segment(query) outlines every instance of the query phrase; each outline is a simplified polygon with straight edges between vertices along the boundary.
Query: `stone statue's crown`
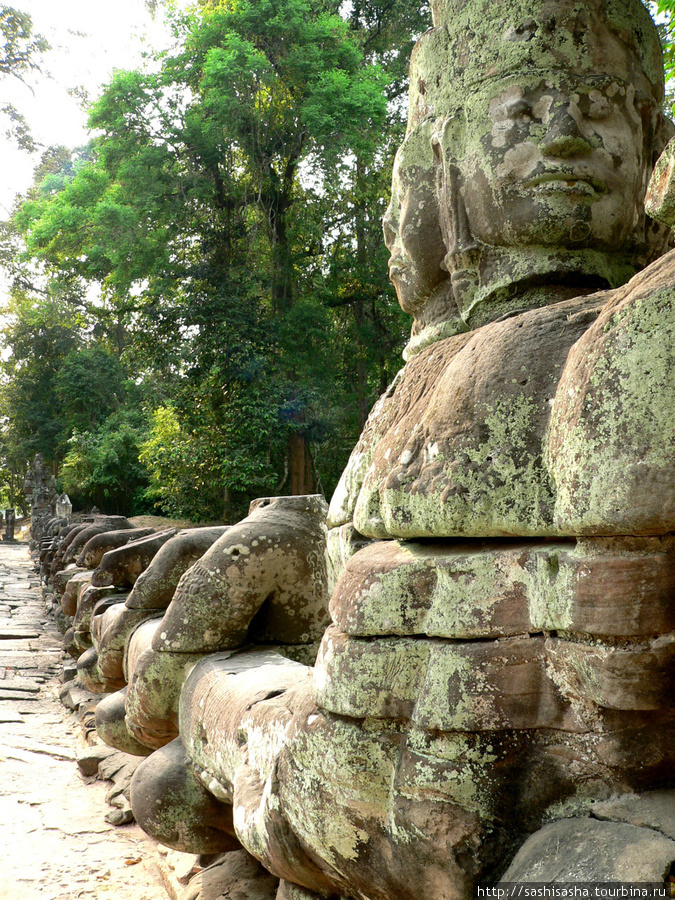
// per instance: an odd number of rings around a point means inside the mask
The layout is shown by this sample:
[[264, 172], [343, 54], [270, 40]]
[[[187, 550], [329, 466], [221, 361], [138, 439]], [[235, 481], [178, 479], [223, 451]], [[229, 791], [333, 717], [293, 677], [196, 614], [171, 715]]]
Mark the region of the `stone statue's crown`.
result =
[[434, 27], [423, 35], [415, 48], [411, 62], [411, 116], [417, 120], [428, 113], [442, 115], [463, 104], [481, 83], [510, 77], [549, 76], [562, 71], [581, 78], [600, 75], [615, 76], [633, 85], [638, 93], [661, 104], [664, 94], [663, 61], [657, 30], [641, 0], [511, 0], [431, 0]]

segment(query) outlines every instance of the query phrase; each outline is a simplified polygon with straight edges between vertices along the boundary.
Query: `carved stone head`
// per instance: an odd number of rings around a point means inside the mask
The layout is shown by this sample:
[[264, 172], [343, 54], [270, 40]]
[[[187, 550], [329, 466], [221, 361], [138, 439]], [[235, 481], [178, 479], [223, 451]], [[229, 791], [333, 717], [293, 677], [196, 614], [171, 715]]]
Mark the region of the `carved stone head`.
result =
[[[661, 53], [656, 28], [639, 0], [595, 0], [583, 6], [573, 2], [513, 2], [496, 7], [482, 0], [432, 3], [435, 27], [420, 38], [412, 59], [408, 134], [394, 173], [394, 196], [406, 178], [407, 143], [415, 145], [414, 188], [391, 206], [400, 208], [397, 237], [390, 233], [389, 245], [407, 249], [408, 272], [426, 272], [426, 279], [410, 278], [404, 284], [394, 248], [391, 271], [402, 305], [420, 319], [447, 271], [456, 308], [448, 316], [471, 328], [518, 309], [538, 306], [601, 288], [618, 286], [664, 250], [668, 231], [647, 218], [643, 207], [646, 187], [655, 162], [672, 130], [660, 112], [664, 92]], [[435, 176], [420, 143], [430, 133], [435, 155]], [[433, 235], [442, 232], [444, 252], [441, 263]], [[414, 217], [403, 215], [406, 197], [415, 201]], [[412, 235], [412, 218], [419, 223], [418, 236]]]

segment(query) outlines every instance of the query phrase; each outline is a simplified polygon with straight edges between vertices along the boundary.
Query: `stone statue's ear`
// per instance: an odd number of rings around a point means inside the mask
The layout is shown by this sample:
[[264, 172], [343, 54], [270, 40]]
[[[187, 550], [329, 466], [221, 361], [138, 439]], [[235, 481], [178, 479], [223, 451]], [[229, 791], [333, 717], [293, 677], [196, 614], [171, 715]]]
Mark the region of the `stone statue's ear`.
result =
[[673, 247], [675, 220], [675, 139], [673, 135], [675, 128], [670, 120], [659, 114], [661, 122], [655, 134], [655, 149], [661, 150], [649, 182], [645, 199], [645, 238], [647, 262], [651, 262]]
[[444, 261], [445, 268], [450, 272], [454, 297], [460, 311], [470, 305], [470, 299], [476, 291], [480, 251], [472, 235], [462, 190], [462, 175], [459, 161], [463, 155], [466, 127], [466, 120], [462, 112], [445, 119], [440, 129], [432, 138], [437, 172], [437, 189], [439, 201], [441, 228], [447, 252]]
[[647, 265], [672, 248], [674, 235], [672, 229], [675, 224], [675, 126], [671, 120], [658, 110], [654, 110], [651, 130], [646, 130], [645, 159], [651, 166], [651, 175], [647, 185], [644, 204], [644, 213], [636, 230], [636, 261], [640, 267]]
[[445, 118], [439, 131], [434, 134], [432, 139], [437, 177], [436, 178], [442, 231], [447, 250], [446, 265], [451, 273], [456, 267], [452, 262], [457, 256], [477, 249], [472, 236], [461, 187], [461, 174], [458, 161], [463, 156], [466, 128], [465, 116], [461, 112]]

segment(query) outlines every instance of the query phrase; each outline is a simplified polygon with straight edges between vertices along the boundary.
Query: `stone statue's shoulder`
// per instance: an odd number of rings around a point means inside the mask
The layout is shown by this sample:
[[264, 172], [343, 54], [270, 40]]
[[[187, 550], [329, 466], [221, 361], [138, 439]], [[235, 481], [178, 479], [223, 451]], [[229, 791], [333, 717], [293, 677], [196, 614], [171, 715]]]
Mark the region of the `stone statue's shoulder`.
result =
[[422, 403], [449, 363], [470, 339], [470, 333], [464, 333], [442, 340], [412, 357], [398, 373], [385, 392], [373, 406], [358, 442], [353, 450], [330, 503], [328, 522], [329, 529], [352, 522], [356, 502], [365, 476], [370, 467], [374, 455], [384, 436], [405, 426], [402, 421], [410, 409]]
[[675, 310], [675, 250], [651, 264], [622, 287], [613, 292], [594, 323], [571, 349], [553, 403], [548, 445], [548, 465], [556, 486], [555, 524], [566, 533], [593, 533], [601, 529], [606, 533], [663, 534], [675, 528]]
[[372, 538], [397, 537], [520, 535], [555, 532], [552, 521], [553, 501], [548, 474], [542, 463], [542, 450], [554, 395], [571, 346], [585, 333], [614, 292], [604, 291], [514, 314], [476, 329], [433, 343], [411, 359], [374, 409], [342, 479], [331, 506], [331, 527], [351, 520], [360, 533]]

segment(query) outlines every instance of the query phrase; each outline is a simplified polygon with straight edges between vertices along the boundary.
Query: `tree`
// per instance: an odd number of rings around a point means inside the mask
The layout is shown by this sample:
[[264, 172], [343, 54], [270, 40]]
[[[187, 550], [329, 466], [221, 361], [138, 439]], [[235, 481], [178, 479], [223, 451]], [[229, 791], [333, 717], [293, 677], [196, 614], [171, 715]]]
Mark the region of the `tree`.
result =
[[[269, 243], [269, 268], [271, 305], [281, 331], [298, 338], [283, 322], [294, 306], [300, 289], [298, 270], [303, 263], [298, 254], [312, 253], [306, 246], [298, 247], [298, 220], [291, 215], [301, 199], [306, 216], [310, 192], [300, 190], [300, 164], [311, 162], [313, 181], [324, 191], [326, 179], [340, 167], [341, 156], [348, 152], [362, 152], [370, 142], [364, 135], [379, 133], [385, 114], [382, 77], [377, 66], [366, 67], [352, 31], [339, 17], [319, 10], [304, 0], [268, 0], [220, 5], [204, 18], [208, 26], [193, 33], [185, 46], [190, 59], [199, 61], [194, 69], [200, 76], [189, 85], [203, 97], [203, 111], [210, 124], [221, 123], [248, 175]], [[289, 467], [291, 491], [300, 493], [314, 490], [314, 477], [308, 440], [317, 423], [317, 410], [311, 408], [296, 354], [288, 353], [288, 342], [278, 361], [287, 363], [279, 373], [287, 382], [286, 420], [289, 430]], [[309, 247], [320, 245], [315, 236]]]
[[[394, 374], [407, 328], [388, 281], [380, 221], [388, 199], [390, 163], [405, 125], [402, 99], [412, 28], [424, 30], [429, 12], [408, 0], [355, 3], [348, 21], [335, 15], [339, 3], [300, 0], [206, 4], [202, 14], [175, 17], [178, 47], [149, 72], [118, 72], [92, 109], [91, 124], [100, 132], [90, 149], [68, 157], [53, 152], [13, 222], [26, 242], [27, 254], [55, 286], [77, 286], [83, 298], [98, 290], [98, 300], [87, 303], [80, 351], [97, 344], [118, 356], [124, 369], [143, 383], [144, 404], [157, 410], [141, 454], [150, 472], [152, 498], [178, 515], [235, 518], [259, 493], [332, 491], [371, 404]], [[75, 425], [71, 406], [67, 422], [81, 434], [93, 434], [101, 424]], [[178, 475], [171, 476], [166, 461], [177, 446]]]
[[646, 2], [645, 4], [655, 18], [660, 34], [664, 55], [665, 75], [666, 73], [667, 100], [672, 112], [673, 102], [672, 92], [669, 88], [668, 82], [675, 74], [675, 0], [656, 0], [656, 2]]
[[145, 491], [148, 485], [148, 472], [139, 458], [140, 447], [147, 435], [147, 422], [140, 411], [125, 407], [110, 415], [96, 427], [86, 431], [74, 430], [69, 440], [59, 479], [61, 487], [68, 492], [76, 503], [96, 506], [114, 514], [132, 515], [148, 511]]
[[[220, 400], [212, 411], [226, 435], [232, 433], [223, 407], [247, 390], [264, 406], [257, 418], [270, 421], [273, 413], [291, 451], [290, 473], [298, 472], [297, 457], [308, 458], [307, 441], [319, 413], [305, 402], [316, 393], [316, 349], [308, 372], [303, 368], [308, 358], [295, 350], [294, 311], [297, 304], [317, 304], [315, 319], [331, 326], [312, 290], [320, 274], [321, 228], [318, 222], [320, 183], [337, 164], [339, 147], [347, 151], [365, 132], [378, 130], [386, 109], [378, 70], [362, 68], [360, 52], [344, 20], [324, 12], [316, 14], [308, 0], [278, 0], [264, 4], [244, 2], [179, 22], [185, 41], [181, 52], [166, 59], [160, 74], [119, 73], [92, 110], [91, 125], [103, 131], [92, 163], [78, 171], [54, 196], [41, 191], [24, 204], [17, 217], [30, 251], [66, 276], [96, 282], [130, 329], [135, 317], [137, 330], [128, 353], [138, 359], [150, 343], [182, 369], [180, 381], [194, 393], [195, 383], [218, 372]], [[312, 160], [314, 185], [304, 186], [300, 178], [301, 163]], [[311, 490], [311, 463], [292, 489]], [[224, 466], [230, 491], [241, 487], [230, 466]], [[262, 457], [273, 474], [273, 450], [268, 446]], [[267, 384], [262, 390], [253, 390], [250, 371]], [[237, 442], [231, 437], [228, 459], [236, 455]], [[176, 406], [186, 421], [188, 403]]]
[[119, 410], [124, 400], [124, 387], [125, 375], [119, 360], [99, 346], [69, 352], [63, 361], [55, 377], [55, 393], [69, 431], [82, 431], [89, 430], [100, 424], [114, 412]]
[[[20, 501], [23, 476], [36, 452], [41, 452], [56, 474], [63, 463], [69, 489], [83, 502], [101, 502], [104, 497], [116, 508], [132, 503], [135, 481], [146, 486], [148, 476], [138, 474], [138, 445], [143, 437], [130, 438], [128, 420], [145, 435], [141, 405], [142, 397], [136, 385], [128, 381], [119, 358], [96, 339], [96, 304], [85, 295], [85, 285], [68, 273], [50, 273], [43, 265], [22, 259], [16, 220], [2, 227], [3, 254], [9, 263], [5, 269], [13, 277], [2, 337], [5, 355], [1, 364], [0, 405], [2, 432], [0, 439], [0, 466], [4, 467], [11, 495]], [[31, 195], [53, 195], [49, 185], [56, 184], [56, 194], [74, 177], [70, 154], [54, 150], [46, 154], [39, 169], [39, 182]], [[135, 463], [128, 453], [135, 446]], [[73, 472], [82, 476], [79, 486]]]
[[4, 419], [4, 444], [14, 462], [24, 470], [37, 452], [42, 453], [48, 462], [58, 461], [63, 451], [63, 437], [65, 424], [56, 388], [56, 379], [61, 366], [68, 355], [81, 345], [77, 312], [70, 309], [62, 296], [35, 298], [24, 293], [15, 296], [9, 308], [5, 330], [5, 345], [11, 347], [11, 354], [2, 364], [4, 380], [0, 394], [0, 406]]
[[378, 64], [385, 74], [385, 93], [388, 103], [386, 123], [381, 132], [366, 134], [354, 148], [353, 157], [343, 161], [341, 172], [330, 193], [329, 209], [338, 213], [331, 227], [339, 229], [339, 237], [329, 249], [330, 269], [326, 286], [330, 292], [329, 302], [338, 317], [345, 340], [343, 351], [352, 363], [343, 362], [342, 369], [347, 378], [347, 388], [355, 400], [347, 406], [355, 412], [352, 428], [347, 431], [345, 449], [364, 424], [373, 401], [387, 386], [400, 364], [400, 348], [405, 344], [408, 322], [395, 300], [387, 274], [387, 253], [382, 238], [381, 222], [388, 200], [394, 155], [404, 136], [409, 57], [415, 41], [431, 24], [430, 8], [427, 3], [412, 3], [408, 0], [355, 0], [350, 6], [348, 21], [351, 31], [362, 50], [362, 65]]
[[[0, 80], [12, 76], [25, 83], [25, 75], [30, 71], [39, 68], [40, 55], [50, 47], [44, 38], [33, 33], [33, 23], [30, 15], [13, 7], [0, 4], [0, 34], [2, 41], [0, 48]], [[7, 122], [7, 138], [16, 140], [23, 149], [33, 152], [37, 147], [25, 119], [13, 104], [6, 103], [0, 108], [0, 112]]]

